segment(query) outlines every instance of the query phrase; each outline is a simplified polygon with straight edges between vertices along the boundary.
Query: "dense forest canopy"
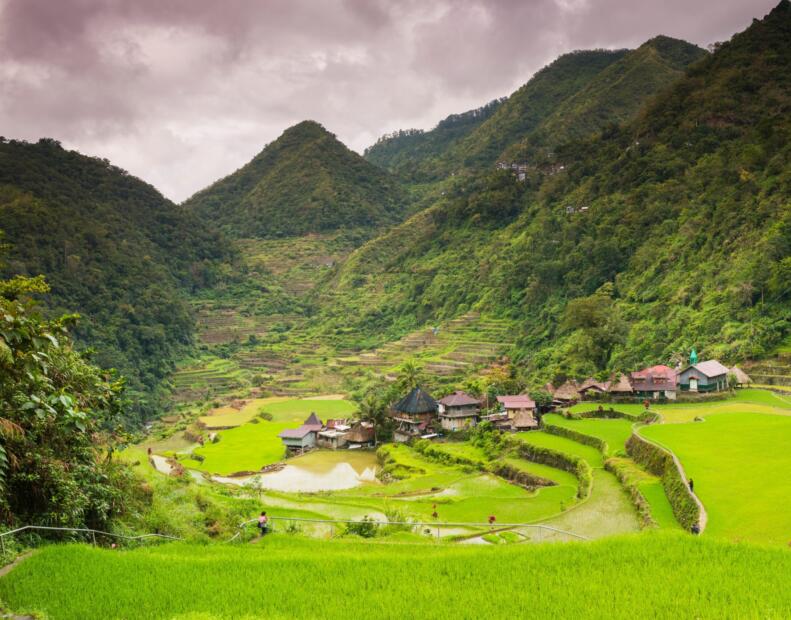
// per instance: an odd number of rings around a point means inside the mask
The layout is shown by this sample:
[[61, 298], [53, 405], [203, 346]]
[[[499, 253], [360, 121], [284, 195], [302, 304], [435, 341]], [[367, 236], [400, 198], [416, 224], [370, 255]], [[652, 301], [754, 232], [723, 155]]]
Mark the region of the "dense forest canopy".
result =
[[237, 237], [277, 237], [331, 231], [343, 228], [380, 227], [400, 221], [406, 210], [406, 195], [396, 179], [350, 150], [319, 124], [312, 121], [306, 121], [288, 129], [249, 163], [234, 173], [196, 194], [183, 204], [190, 211]]
[[147, 416], [157, 411], [154, 392], [171, 371], [180, 351], [191, 343], [194, 320], [186, 297], [191, 290], [210, 285], [223, 276], [221, 264], [230, 258], [232, 250], [219, 235], [182, 208], [165, 199], [156, 189], [103, 160], [63, 149], [55, 140], [40, 140], [37, 144], [3, 140], [0, 144], [0, 226], [11, 249], [0, 275], [46, 275], [52, 291], [43, 301], [49, 315], [78, 312], [84, 317], [75, 328], [75, 336], [82, 345], [94, 348], [93, 361], [105, 368], [115, 367], [127, 378], [137, 414]]
[[[687, 74], [654, 99], [628, 123], [607, 125], [597, 136], [556, 145], [555, 160], [562, 168], [530, 167], [522, 183], [509, 171], [490, 170], [461, 176], [436, 204], [353, 253], [335, 279], [336, 306], [327, 310], [330, 323], [353, 316], [358, 330], [385, 330], [394, 325], [418, 324], [436, 317], [452, 317], [473, 307], [511, 316], [523, 326], [516, 356], [537, 377], [547, 379], [666, 361], [695, 344], [711, 356], [737, 360], [768, 353], [789, 331], [791, 242], [790, 172], [791, 52], [791, 9], [784, 1], [767, 17], [719, 48], [716, 53], [692, 65]], [[591, 304], [611, 308], [584, 321], [577, 315]], [[631, 71], [625, 74], [644, 84], [644, 76]], [[505, 103], [487, 124], [508, 107]]]

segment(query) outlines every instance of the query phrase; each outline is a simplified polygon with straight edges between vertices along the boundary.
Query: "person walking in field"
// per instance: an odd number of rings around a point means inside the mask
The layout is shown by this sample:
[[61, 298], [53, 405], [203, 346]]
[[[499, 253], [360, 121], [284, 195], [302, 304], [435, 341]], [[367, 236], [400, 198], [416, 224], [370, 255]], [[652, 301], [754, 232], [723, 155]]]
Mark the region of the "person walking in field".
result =
[[262, 511], [258, 519], [258, 527], [260, 531], [261, 537], [262, 537], [267, 533], [269, 529], [268, 524], [268, 519], [266, 511]]
[[690, 492], [694, 493], [694, 483], [693, 479], [690, 478], [688, 481], [688, 485]]

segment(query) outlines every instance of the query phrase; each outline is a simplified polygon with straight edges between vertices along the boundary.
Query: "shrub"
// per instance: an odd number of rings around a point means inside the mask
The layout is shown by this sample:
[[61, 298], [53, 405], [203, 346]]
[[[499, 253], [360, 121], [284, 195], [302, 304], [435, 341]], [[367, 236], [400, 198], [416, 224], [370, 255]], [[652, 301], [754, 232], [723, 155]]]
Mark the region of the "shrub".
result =
[[360, 521], [356, 521], [346, 524], [346, 533], [359, 536], [365, 538], [372, 538], [376, 536], [379, 529], [379, 525], [373, 518], [366, 515]]

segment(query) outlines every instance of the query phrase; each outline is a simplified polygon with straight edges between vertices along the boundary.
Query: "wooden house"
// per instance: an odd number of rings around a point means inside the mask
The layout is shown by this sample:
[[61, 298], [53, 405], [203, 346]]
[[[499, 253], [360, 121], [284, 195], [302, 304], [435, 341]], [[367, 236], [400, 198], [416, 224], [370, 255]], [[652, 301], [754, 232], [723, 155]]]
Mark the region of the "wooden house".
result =
[[526, 430], [538, 427], [538, 421], [536, 413], [536, 403], [528, 395], [507, 395], [497, 397], [498, 403], [510, 422], [511, 426], [514, 430]]
[[438, 403], [426, 392], [419, 386], [413, 389], [409, 394], [392, 406], [390, 414], [395, 423], [394, 438], [395, 442], [406, 442], [422, 436], [430, 430], [432, 422], [437, 418]]
[[288, 429], [284, 430], [278, 435], [289, 453], [301, 454], [317, 445], [317, 436], [323, 427], [321, 420], [317, 417], [315, 413], [312, 413], [301, 426], [295, 429]]
[[441, 426], [444, 430], [457, 431], [472, 427], [476, 425], [478, 421], [480, 412], [480, 401], [462, 391], [458, 391], [446, 396], [438, 401], [438, 410]]
[[676, 373], [672, 368], [664, 365], [656, 365], [631, 373], [631, 385], [635, 396], [655, 399], [662, 398], [675, 399], [677, 390]]
[[355, 449], [373, 447], [375, 444], [375, 429], [371, 423], [362, 422], [353, 426], [346, 434], [346, 444], [349, 449]]
[[679, 387], [682, 391], [701, 392], [721, 391], [728, 388], [727, 376], [730, 370], [717, 360], [706, 360], [689, 366], [677, 374], [677, 382]]

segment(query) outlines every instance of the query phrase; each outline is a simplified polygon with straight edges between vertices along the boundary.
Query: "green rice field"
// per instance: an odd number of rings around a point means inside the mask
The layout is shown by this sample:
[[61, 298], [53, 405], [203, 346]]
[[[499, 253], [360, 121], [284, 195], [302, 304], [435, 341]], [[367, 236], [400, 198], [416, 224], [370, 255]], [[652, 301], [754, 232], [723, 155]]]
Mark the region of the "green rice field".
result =
[[790, 618], [791, 596], [788, 589], [791, 555], [786, 551], [674, 534], [654, 533], [608, 539], [591, 543], [565, 543], [541, 545], [507, 544], [481, 546], [310, 540], [276, 533], [256, 544], [193, 546], [177, 543], [133, 550], [112, 550], [73, 545], [48, 547], [29, 558], [0, 580], [0, 600], [16, 611], [39, 610], [58, 620], [137, 618], [141, 619], [322, 618], [434, 618], [606, 618], [610, 619], [653, 618]]
[[[650, 410], [661, 414], [663, 422], [685, 422], [692, 421], [696, 417], [701, 417], [718, 413], [739, 413], [743, 412], [785, 415], [791, 415], [791, 400], [768, 390], [756, 389], [741, 389], [731, 396], [716, 401], [661, 404], [651, 404]], [[644, 405], [636, 403], [619, 403], [611, 405], [616, 410], [637, 416], [645, 411]], [[571, 407], [572, 412], [592, 411], [598, 409], [601, 403], [580, 403]]]
[[681, 461], [688, 476], [694, 480], [696, 493], [708, 511], [708, 525], [704, 535], [722, 537], [735, 541], [742, 540], [787, 545], [791, 541], [791, 420], [789, 416], [754, 413], [719, 413], [706, 417], [704, 422], [655, 425], [641, 428], [640, 433], [674, 451]]
[[625, 419], [594, 419], [570, 420], [556, 414], [544, 415], [545, 423], [570, 429], [586, 435], [592, 436], [606, 441], [608, 445], [608, 456], [624, 451], [626, 441], [632, 433], [633, 422]]
[[282, 430], [299, 426], [314, 411], [322, 420], [333, 417], [348, 417], [357, 409], [353, 403], [343, 400], [302, 399], [290, 399], [265, 403], [261, 407], [273, 416], [271, 421], [258, 418], [235, 428], [219, 432], [219, 441], [195, 449], [194, 453], [205, 457], [202, 462], [195, 460], [184, 460], [183, 464], [188, 467], [222, 475], [243, 471], [256, 471], [267, 465], [282, 460], [285, 455], [285, 449], [278, 435]]

